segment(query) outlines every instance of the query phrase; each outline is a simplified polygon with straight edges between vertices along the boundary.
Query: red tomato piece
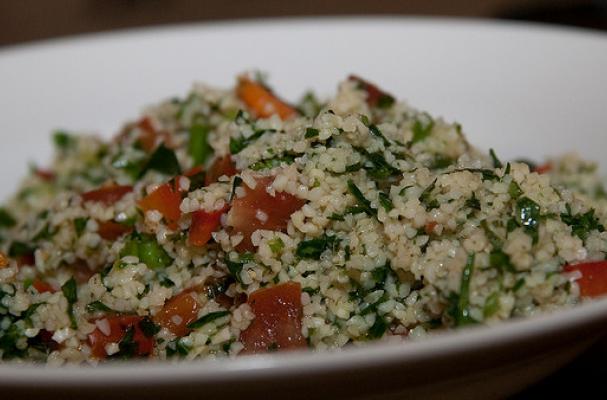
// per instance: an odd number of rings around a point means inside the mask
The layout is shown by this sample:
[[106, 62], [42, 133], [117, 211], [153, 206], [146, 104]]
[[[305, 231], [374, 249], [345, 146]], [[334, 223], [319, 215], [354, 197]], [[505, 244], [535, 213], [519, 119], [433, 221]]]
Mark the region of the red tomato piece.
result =
[[425, 226], [425, 232], [427, 235], [431, 235], [438, 224], [436, 221], [429, 221]]
[[28, 254], [22, 255], [17, 257], [16, 260], [18, 266], [26, 266], [31, 265], [31, 266], [35, 265], [35, 258], [34, 253], [30, 253]]
[[301, 302], [301, 284], [293, 282], [288, 282], [269, 288], [260, 289], [252, 293], [247, 301], [253, 312], [255, 317], [247, 329], [241, 333], [240, 340], [244, 346], [243, 353], [263, 353], [273, 349], [281, 350], [304, 348], [308, 345], [302, 333], [302, 324], [303, 310]]
[[81, 194], [82, 199], [86, 202], [99, 202], [105, 205], [111, 205], [119, 200], [128, 193], [132, 192], [133, 188], [130, 186], [113, 185], [90, 191]]
[[154, 322], [170, 331], [175, 335], [179, 337], [187, 335], [191, 330], [186, 326], [196, 320], [198, 313], [199, 305], [195, 297], [195, 292], [191, 290], [186, 290], [167, 301], [163, 307], [154, 317]]
[[365, 90], [367, 94], [367, 98], [366, 101], [369, 106], [374, 107], [378, 105], [382, 99], [390, 99], [393, 103], [394, 97], [384, 91], [380, 89], [375, 85], [355, 75], [350, 75], [348, 79], [357, 82], [363, 90]]
[[144, 356], [148, 355], [152, 352], [154, 344], [154, 338], [145, 336], [139, 325], [143, 318], [139, 316], [117, 316], [98, 319], [91, 322], [95, 323], [96, 321], [106, 319], [108, 324], [108, 332], [102, 332], [97, 325], [95, 330], [87, 336], [92, 352], [92, 356], [102, 359], [107, 356], [105, 346], [110, 343], [119, 343], [126, 333], [129, 328], [133, 327], [133, 340], [138, 346], [136, 353], [137, 356]]
[[190, 169], [184, 173], [184, 176], [189, 177], [191, 177], [203, 171], [204, 170], [201, 164]]
[[141, 132], [138, 138], [138, 141], [141, 146], [141, 148], [147, 152], [151, 152], [156, 146], [158, 135], [151, 121], [148, 117], [145, 117], [137, 123], [137, 127], [139, 128]]
[[55, 175], [52, 171], [44, 169], [38, 168], [35, 171], [35, 173], [38, 177], [44, 181], [49, 182], [53, 181], [55, 179]]
[[552, 166], [550, 163], [546, 163], [538, 166], [534, 168], [532, 172], [535, 172], [539, 174], [544, 174], [549, 172], [552, 170]]
[[212, 233], [219, 227], [221, 215], [223, 215], [227, 210], [227, 206], [222, 209], [210, 213], [203, 210], [196, 211], [192, 213], [192, 219], [188, 238], [188, 242], [190, 245], [200, 247], [205, 245], [212, 237]]
[[132, 231], [133, 229], [132, 227], [111, 221], [106, 221], [104, 222], [98, 222], [98, 233], [103, 239], [108, 240], [114, 240], [123, 235]]
[[580, 293], [582, 297], [596, 298], [607, 294], [607, 261], [599, 261], [595, 262], [591, 262], [571, 265], [566, 265], [563, 271], [568, 272], [578, 271], [582, 276], [575, 280], [580, 289]]
[[211, 166], [207, 172], [205, 179], [205, 185], [209, 185], [218, 181], [219, 178], [224, 175], [230, 177], [238, 173], [238, 171], [235, 166], [232, 160], [230, 155], [226, 155], [226, 156], [216, 159]]
[[296, 116], [297, 112], [294, 108], [276, 96], [267, 88], [261, 84], [246, 77], [241, 77], [236, 88], [237, 95], [258, 118], [266, 118], [275, 114], [284, 120]]
[[254, 190], [244, 184], [241, 186], [245, 191], [245, 195], [241, 197], [236, 196], [233, 201], [231, 210], [228, 217], [228, 224], [234, 228], [234, 231], [243, 235], [243, 240], [236, 248], [240, 251], [250, 251], [254, 249], [251, 239], [251, 234], [259, 229], [263, 229], [277, 231], [284, 231], [292, 214], [303, 206], [305, 201], [298, 198], [290, 194], [282, 192], [276, 192], [274, 196], [268, 193], [266, 188], [272, 185], [275, 177], [261, 177], [256, 179], [256, 186]]
[[181, 216], [180, 203], [181, 205], [181, 195], [179, 191], [175, 189], [173, 185], [169, 182], [160, 186], [155, 190], [139, 201], [138, 205], [144, 212], [150, 210], [157, 210], [162, 214], [171, 229], [177, 229], [177, 222]]
[[36, 289], [38, 293], [46, 293], [44, 292], [54, 293], [56, 290], [48, 283], [39, 279], [35, 279], [32, 284], [32, 286]]

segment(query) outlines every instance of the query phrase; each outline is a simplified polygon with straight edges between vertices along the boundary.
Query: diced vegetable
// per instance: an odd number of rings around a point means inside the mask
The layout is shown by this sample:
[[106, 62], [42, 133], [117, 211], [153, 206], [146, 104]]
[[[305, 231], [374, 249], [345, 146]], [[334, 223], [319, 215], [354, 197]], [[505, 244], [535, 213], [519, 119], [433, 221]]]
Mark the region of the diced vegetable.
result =
[[273, 184], [274, 177], [260, 177], [256, 179], [256, 186], [253, 190], [246, 185], [241, 186], [245, 192], [244, 196], [240, 197], [236, 196], [233, 200], [231, 209], [228, 215], [228, 224], [234, 228], [234, 231], [243, 235], [243, 240], [237, 247], [237, 251], [250, 251], [254, 249], [251, 239], [251, 234], [259, 229], [278, 231], [285, 230], [291, 215], [303, 206], [304, 201], [290, 194], [283, 192], [275, 192], [273, 197], [266, 189]]
[[36, 290], [39, 293], [46, 293], [44, 292], [54, 293], [56, 290], [48, 283], [39, 279], [34, 279], [32, 285]]
[[348, 79], [357, 82], [360, 88], [367, 92], [367, 104], [372, 107], [376, 107], [384, 109], [389, 108], [394, 104], [395, 98], [391, 95], [378, 88], [376, 85], [370, 83], [359, 77], [354, 75], [350, 75]]
[[173, 183], [169, 182], [161, 185], [156, 189], [138, 202], [138, 206], [145, 212], [151, 210], [155, 210], [161, 213], [165, 219], [168, 225], [172, 229], [177, 229], [177, 223], [181, 216], [180, 203], [181, 205], [181, 195]]
[[580, 293], [582, 297], [594, 298], [603, 296], [607, 294], [607, 261], [597, 261], [570, 265], [566, 265], [563, 270], [566, 272], [572, 272], [577, 271], [581, 276], [575, 280], [580, 289]]
[[200, 247], [205, 245], [212, 237], [212, 233], [219, 227], [221, 215], [223, 215], [227, 210], [227, 206], [222, 209], [212, 212], [208, 212], [201, 210], [192, 213], [192, 219], [188, 238], [188, 242], [190, 245]]
[[[98, 319], [91, 322], [96, 323], [97, 327], [93, 332], [88, 335], [88, 340], [91, 347], [91, 351], [93, 356], [100, 359], [105, 359], [108, 355], [105, 348], [109, 343], [119, 343], [124, 345], [120, 347], [120, 352], [118, 355], [126, 358], [134, 356], [147, 356], [152, 352], [154, 344], [154, 339], [145, 335], [140, 325], [144, 318], [138, 316], [117, 316]], [[98, 328], [101, 325], [103, 329]]]
[[240, 77], [236, 90], [238, 96], [258, 118], [266, 118], [275, 114], [284, 120], [288, 119], [297, 115], [297, 111], [292, 107], [277, 97], [268, 89], [261, 84], [253, 81], [246, 77]]
[[98, 222], [98, 233], [103, 239], [108, 240], [115, 240], [121, 236], [125, 234], [130, 233], [133, 229], [132, 227], [122, 224], [111, 221], [105, 221], [103, 222]]
[[126, 186], [115, 185], [111, 186], [103, 187], [102, 188], [82, 193], [81, 198], [86, 202], [99, 202], [105, 205], [111, 205], [115, 203], [124, 197], [128, 193], [132, 192], [133, 189], [132, 186]]
[[77, 285], [74, 277], [72, 277], [63, 284], [61, 288], [62, 292], [68, 303], [68, 310], [67, 310], [70, 320], [72, 329], [77, 329], [77, 324], [75, 316], [73, 310], [73, 306], [77, 301]]
[[551, 172], [551, 171], [553, 167], [550, 163], [546, 163], [546, 164], [539, 165], [532, 169], [532, 172], [535, 172], [539, 174], [543, 174]]
[[189, 136], [188, 152], [194, 161], [194, 165], [202, 165], [214, 151], [208, 143], [208, 136], [210, 129], [208, 125], [194, 124], [189, 128]]
[[154, 322], [167, 329], [175, 335], [179, 337], [187, 335], [190, 331], [189, 324], [196, 320], [198, 312], [199, 305], [195, 297], [195, 293], [191, 290], [186, 290], [167, 301], [161, 310], [153, 318]]
[[155, 237], [148, 235], [134, 235], [125, 245], [120, 254], [121, 257], [128, 256], [136, 256], [142, 262], [152, 269], [159, 269], [169, 266], [173, 261], [161, 245], [157, 243]]
[[40, 168], [36, 168], [34, 172], [37, 177], [46, 182], [51, 182], [55, 179], [55, 175], [54, 172], [46, 169]]
[[158, 135], [155, 128], [154, 128], [150, 119], [146, 117], [144, 117], [137, 123], [137, 127], [141, 130], [140, 134], [137, 140], [142, 149], [149, 153], [155, 149], [158, 139]]
[[247, 329], [241, 333], [240, 340], [244, 346], [243, 353], [262, 353], [272, 350], [283, 350], [305, 348], [307, 345], [302, 333], [302, 320], [303, 312], [301, 300], [301, 287], [299, 283], [289, 282], [269, 288], [260, 289], [252, 293], [246, 301], [256, 316]]
[[206, 175], [205, 180], [205, 185], [209, 185], [218, 181], [219, 178], [224, 175], [230, 177], [238, 173], [238, 172], [232, 160], [230, 155], [225, 155], [227, 156], [220, 157], [215, 160], [209, 169]]
[[12, 214], [5, 209], [0, 207], [0, 227], [4, 227], [9, 228], [15, 226], [16, 222], [15, 218], [12, 215]]

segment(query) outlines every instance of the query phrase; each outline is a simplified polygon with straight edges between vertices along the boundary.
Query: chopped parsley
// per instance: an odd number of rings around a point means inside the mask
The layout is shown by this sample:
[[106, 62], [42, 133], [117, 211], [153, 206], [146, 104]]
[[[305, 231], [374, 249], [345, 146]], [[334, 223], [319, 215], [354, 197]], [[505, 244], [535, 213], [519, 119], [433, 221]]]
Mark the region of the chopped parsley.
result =
[[140, 177], [150, 170], [154, 170], [163, 174], [171, 176], [179, 175], [181, 172], [181, 168], [174, 151], [165, 146], [162, 142], [154, 152], [141, 171], [139, 175]]
[[434, 121], [429, 114], [424, 113], [423, 116], [425, 117], [424, 119], [416, 118], [412, 127], [413, 137], [411, 143], [414, 144], [424, 140], [430, 135], [432, 130], [434, 126]]
[[561, 220], [572, 228], [572, 233], [585, 242], [591, 232], [595, 230], [599, 232], [604, 232], [605, 228], [599, 221], [599, 220], [595, 215], [595, 210], [592, 209], [585, 213], [581, 214], [573, 215], [569, 203], [566, 207], [567, 212], [561, 214]]
[[377, 216], [377, 210], [371, 207], [370, 201], [366, 199], [358, 187], [354, 184], [352, 180], [348, 180], [347, 183], [349, 192], [352, 194], [357, 201], [359, 206], [364, 210], [364, 212], [371, 216]]
[[77, 301], [77, 285], [75, 280], [73, 277], [63, 284], [61, 288], [62, 292], [68, 303], [68, 310], [67, 310], [70, 320], [72, 329], [77, 329], [77, 324], [76, 319], [74, 315], [73, 306]]
[[493, 167], [496, 168], [502, 168], [503, 166], [502, 162], [500, 161], [495, 152], [494, 149], [490, 148], [489, 153], [493, 163]]
[[317, 238], [312, 239], [303, 241], [298, 244], [296, 251], [296, 255], [301, 258], [316, 259], [316, 260], [320, 259], [322, 253], [327, 250], [334, 250], [338, 243], [337, 237], [335, 235], [331, 236], [324, 234]]
[[231, 313], [228, 311], [215, 311], [217, 312], [212, 312], [203, 316], [195, 321], [186, 326], [190, 329], [197, 329], [211, 322], [224, 317]]
[[14, 217], [4, 208], [0, 208], [0, 227], [9, 228], [10, 228], [16, 225], [16, 221]]
[[380, 204], [385, 210], [387, 212], [391, 211], [394, 207], [394, 206], [389, 196], [382, 192], [379, 192], [378, 199], [378, 200]]

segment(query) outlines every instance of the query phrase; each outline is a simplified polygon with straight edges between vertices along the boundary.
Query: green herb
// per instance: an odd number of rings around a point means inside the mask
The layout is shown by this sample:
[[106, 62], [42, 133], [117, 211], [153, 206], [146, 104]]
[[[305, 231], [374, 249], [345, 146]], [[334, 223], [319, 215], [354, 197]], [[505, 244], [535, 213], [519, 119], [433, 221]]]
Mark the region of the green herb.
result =
[[63, 284], [61, 288], [62, 292], [68, 303], [68, 310], [67, 310], [70, 320], [72, 329], [77, 329], [77, 323], [74, 314], [73, 310], [73, 306], [77, 301], [77, 285], [75, 280], [73, 277]]
[[310, 91], [305, 93], [303, 97], [300, 101], [298, 109], [302, 115], [309, 117], [313, 117], [319, 114], [323, 106], [314, 93]]
[[138, 257], [140, 261], [152, 269], [157, 269], [169, 266], [173, 261], [163, 248], [155, 239], [153, 235], [143, 235], [133, 234], [130, 239], [125, 245], [120, 253], [120, 257], [129, 256], [134, 256]]
[[540, 206], [535, 202], [527, 197], [523, 197], [518, 200], [516, 204], [516, 213], [515, 217], [519, 225], [533, 228], [537, 227], [540, 216]]
[[197, 173], [188, 177], [190, 181], [189, 192], [199, 189], [205, 186], [206, 173], [203, 171], [201, 171]]
[[79, 217], [74, 219], [73, 224], [74, 222], [74, 227], [78, 236], [81, 236], [85, 229], [88, 221], [88, 218], [83, 217]]
[[0, 351], [3, 360], [19, 359], [25, 357], [27, 350], [22, 348], [22, 346], [18, 346], [18, 343], [25, 337], [21, 329], [15, 324], [10, 324], [6, 330], [0, 330], [1, 335], [0, 338]]
[[23, 242], [17, 241], [13, 241], [9, 247], [8, 252], [8, 257], [17, 257], [28, 256], [33, 254], [35, 249], [27, 244]]
[[476, 322], [470, 315], [469, 302], [470, 281], [473, 273], [475, 256], [476, 255], [472, 254], [468, 256], [467, 262], [462, 272], [459, 295], [456, 295], [452, 298], [457, 300], [454, 309], [451, 310], [452, 317], [454, 318], [456, 326], [460, 326]]
[[381, 139], [385, 147], [389, 147], [390, 143], [376, 125], [372, 124], [368, 125], [368, 127], [371, 134]]
[[163, 287], [170, 288], [175, 286], [175, 283], [164, 273], [159, 272], [158, 274], [157, 272], [157, 278], [159, 282], [159, 284]]
[[412, 140], [412, 144], [425, 140], [431, 133], [434, 126], [434, 122], [432, 118], [428, 114], [424, 114], [426, 121], [422, 121], [421, 119], [417, 118], [414, 122], [412, 128], [413, 136]]
[[177, 355], [184, 357], [188, 354], [190, 350], [189, 346], [188, 346], [178, 338], [168, 343], [166, 347], [167, 356], [170, 357]]
[[395, 99], [394, 97], [390, 95], [382, 92], [377, 100], [377, 107], [381, 109], [389, 109], [395, 103]]
[[305, 134], [305, 138], [313, 138], [318, 136], [319, 134], [319, 130], [314, 128], [309, 128], [306, 128]]
[[502, 168], [503, 166], [502, 162], [500, 161], [496, 155], [495, 151], [491, 148], [489, 151], [490, 156], [492, 160], [494, 168]]
[[349, 245], [346, 245], [344, 250], [345, 254], [345, 261], [349, 261], [351, 257], [351, 249]]
[[240, 276], [244, 265], [253, 261], [254, 261], [254, 256], [251, 252], [247, 252], [242, 254], [235, 260], [228, 255], [226, 255], [225, 260], [226, 265], [231, 275], [240, 283], [243, 283]]
[[51, 231], [50, 228], [49, 224], [45, 224], [45, 225], [32, 239], [33, 243], [42, 240], [46, 240], [51, 239], [55, 232]]
[[64, 131], [55, 131], [53, 134], [53, 142], [56, 147], [61, 150], [64, 151], [68, 149], [73, 146], [76, 140], [73, 136]]
[[523, 194], [523, 192], [520, 187], [513, 179], [509, 185], [508, 192], [511, 198], [516, 200], [517, 199]]
[[228, 311], [219, 311], [215, 312], [212, 312], [203, 316], [195, 321], [186, 326], [190, 329], [197, 329], [209, 323], [218, 319], [226, 316], [231, 313]]
[[476, 197], [475, 193], [473, 192], [471, 197], [466, 200], [465, 202], [465, 206], [473, 210], [481, 210], [481, 206], [480, 202]]
[[335, 235], [331, 236], [324, 234], [317, 238], [312, 239], [303, 241], [299, 243], [296, 252], [296, 256], [303, 258], [316, 259], [316, 260], [320, 259], [322, 253], [328, 249], [335, 250], [336, 245], [338, 244], [337, 238]]
[[357, 201], [359, 206], [369, 215], [373, 216], [377, 216], [377, 210], [371, 207], [370, 201], [366, 199], [358, 187], [354, 184], [352, 180], [348, 180], [347, 183], [349, 191], [354, 197]]
[[304, 287], [302, 290], [302, 292], [308, 293], [311, 296], [319, 293], [321, 289], [317, 288]]
[[136, 355], [139, 348], [139, 344], [134, 339], [134, 335], [135, 331], [134, 326], [129, 326], [119, 343], [119, 351], [109, 357], [113, 358], [130, 359]]
[[149, 170], [154, 170], [163, 174], [173, 176], [181, 174], [181, 168], [174, 151], [168, 148], [162, 142], [154, 152], [139, 174], [142, 176]]
[[338, 221], [344, 221], [344, 215], [339, 214], [335, 213], [332, 213], [328, 218], [329, 220]]
[[561, 213], [561, 220], [572, 228], [572, 233], [584, 241], [587, 239], [590, 233], [595, 230], [599, 232], [604, 232], [605, 228], [599, 221], [599, 220], [595, 215], [595, 210], [592, 209], [583, 214], [572, 215], [569, 203], [566, 205], [567, 213]]
[[146, 337], [151, 338], [161, 330], [160, 326], [156, 325], [149, 317], [144, 317], [139, 323], [139, 327], [143, 333]]
[[439, 154], [440, 155], [436, 155], [433, 161], [430, 166], [431, 169], [443, 169], [448, 167], [453, 164], [455, 160], [449, 157], [444, 156]]
[[4, 208], [0, 208], [0, 227], [4, 227], [8, 228], [12, 227], [16, 225], [16, 221], [12, 215]]
[[47, 303], [41, 302], [37, 303], [35, 303], [31, 304], [23, 314], [22, 317], [24, 319], [29, 320], [34, 313], [41, 305], [46, 304]]
[[115, 156], [112, 160], [112, 167], [125, 171], [127, 175], [131, 177], [132, 180], [136, 180], [142, 173], [142, 170], [145, 164], [145, 158], [143, 154], [139, 155], [126, 155], [122, 153]]
[[276, 132], [276, 129], [263, 129], [256, 131], [250, 136], [246, 138], [241, 136], [237, 138], [231, 137], [229, 143], [230, 151], [232, 155], [238, 154], [240, 152], [250, 144], [254, 141], [261, 137], [263, 134]]
[[87, 312], [92, 313], [100, 311], [103, 312], [115, 312], [115, 311], [100, 301], [96, 301], [89, 303], [86, 307]]
[[378, 315], [377, 315], [374, 323], [369, 329], [366, 336], [370, 339], [379, 339], [384, 335], [388, 328], [388, 324], [384, 318]]
[[489, 263], [491, 267], [504, 271], [507, 271], [513, 273], [517, 272], [512, 264], [509, 256], [500, 249], [495, 249], [490, 252], [489, 259]]
[[420, 195], [419, 198], [420, 203], [424, 205], [429, 209], [436, 208], [437, 202], [437, 201], [432, 199], [431, 196], [432, 192], [434, 189], [436, 185], [437, 179], [435, 179], [429, 186], [424, 189]]
[[464, 168], [462, 169], [455, 170], [452, 172], [458, 172], [467, 171], [473, 173], [480, 173], [482, 176], [483, 180], [499, 180], [499, 178], [497, 175], [494, 171], [490, 169], [476, 168]]
[[499, 309], [500, 308], [499, 297], [499, 293], [497, 292], [493, 292], [486, 300], [483, 309], [483, 314], [485, 318], [488, 318], [495, 314]]
[[208, 142], [208, 135], [210, 131], [210, 127], [208, 125], [194, 124], [189, 128], [189, 140], [188, 151], [193, 160], [195, 166], [204, 164], [208, 157], [212, 155], [213, 151]]
[[236, 194], [236, 190], [242, 183], [243, 182], [241, 177], [239, 176], [235, 176], [233, 180], [231, 193], [230, 194], [228, 201], [231, 203], [234, 198]]
[[249, 166], [250, 169], [256, 171], [278, 167], [283, 163], [287, 164], [291, 164], [295, 161], [295, 156], [286, 154], [288, 155], [278, 156], [270, 159], [262, 160], [256, 162]]
[[506, 168], [504, 172], [504, 176], [507, 175], [509, 175], [511, 172], [511, 165], [509, 161], [506, 166]]
[[385, 179], [392, 176], [396, 176], [402, 174], [399, 170], [388, 163], [387, 162], [381, 153], [368, 153], [366, 154], [368, 162], [363, 166], [369, 175], [370, 176], [375, 179]]
[[380, 192], [378, 196], [378, 200], [380, 204], [385, 210], [387, 212], [391, 211], [394, 207], [394, 206], [389, 196], [382, 192]]
[[524, 286], [525, 282], [525, 278], [520, 278], [515, 284], [512, 289], [513, 292], [517, 292], [519, 290]]
[[279, 254], [284, 248], [285, 244], [284, 243], [280, 237], [276, 237], [268, 241], [268, 245], [273, 253], [275, 254]]

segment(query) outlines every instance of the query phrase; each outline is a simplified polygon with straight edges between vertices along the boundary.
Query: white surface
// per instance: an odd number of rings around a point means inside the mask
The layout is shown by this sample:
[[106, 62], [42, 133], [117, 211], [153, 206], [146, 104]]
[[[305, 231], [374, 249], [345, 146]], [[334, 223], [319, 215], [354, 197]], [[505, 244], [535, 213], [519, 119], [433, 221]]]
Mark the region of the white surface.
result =
[[[97, 132], [108, 136], [117, 131], [123, 121], [135, 117], [143, 105], [186, 92], [195, 79], [224, 87], [232, 84], [237, 73], [254, 68], [269, 72], [272, 87], [293, 100], [310, 87], [325, 95], [333, 92], [337, 82], [351, 73], [359, 74], [420, 108], [462, 123], [472, 142], [483, 148], [494, 147], [502, 158], [523, 156], [537, 158], [574, 149], [591, 159], [601, 160], [607, 141], [605, 117], [607, 110], [607, 37], [602, 34], [521, 24], [475, 21], [373, 18], [369, 19], [338, 19], [286, 20], [187, 26], [98, 35], [0, 50], [0, 133], [4, 142], [0, 149], [0, 197], [7, 197], [30, 161], [44, 165], [50, 157], [49, 131], [59, 127]], [[314, 371], [344, 371], [353, 366], [380, 366], [388, 362], [441, 358], [464, 351], [491, 351], [492, 346], [513, 344], [527, 338], [558, 337], [559, 332], [606, 318], [606, 301], [548, 317], [405, 345], [380, 345], [371, 350], [358, 349], [337, 354], [297, 355], [178, 366], [111, 367], [98, 370], [24, 370], [0, 365], [0, 384], [26, 385], [34, 380], [54, 385], [85, 385], [110, 381], [120, 384], [162, 383], [171, 380], [211, 382], [221, 376], [223, 380], [279, 375], [283, 377]]]

